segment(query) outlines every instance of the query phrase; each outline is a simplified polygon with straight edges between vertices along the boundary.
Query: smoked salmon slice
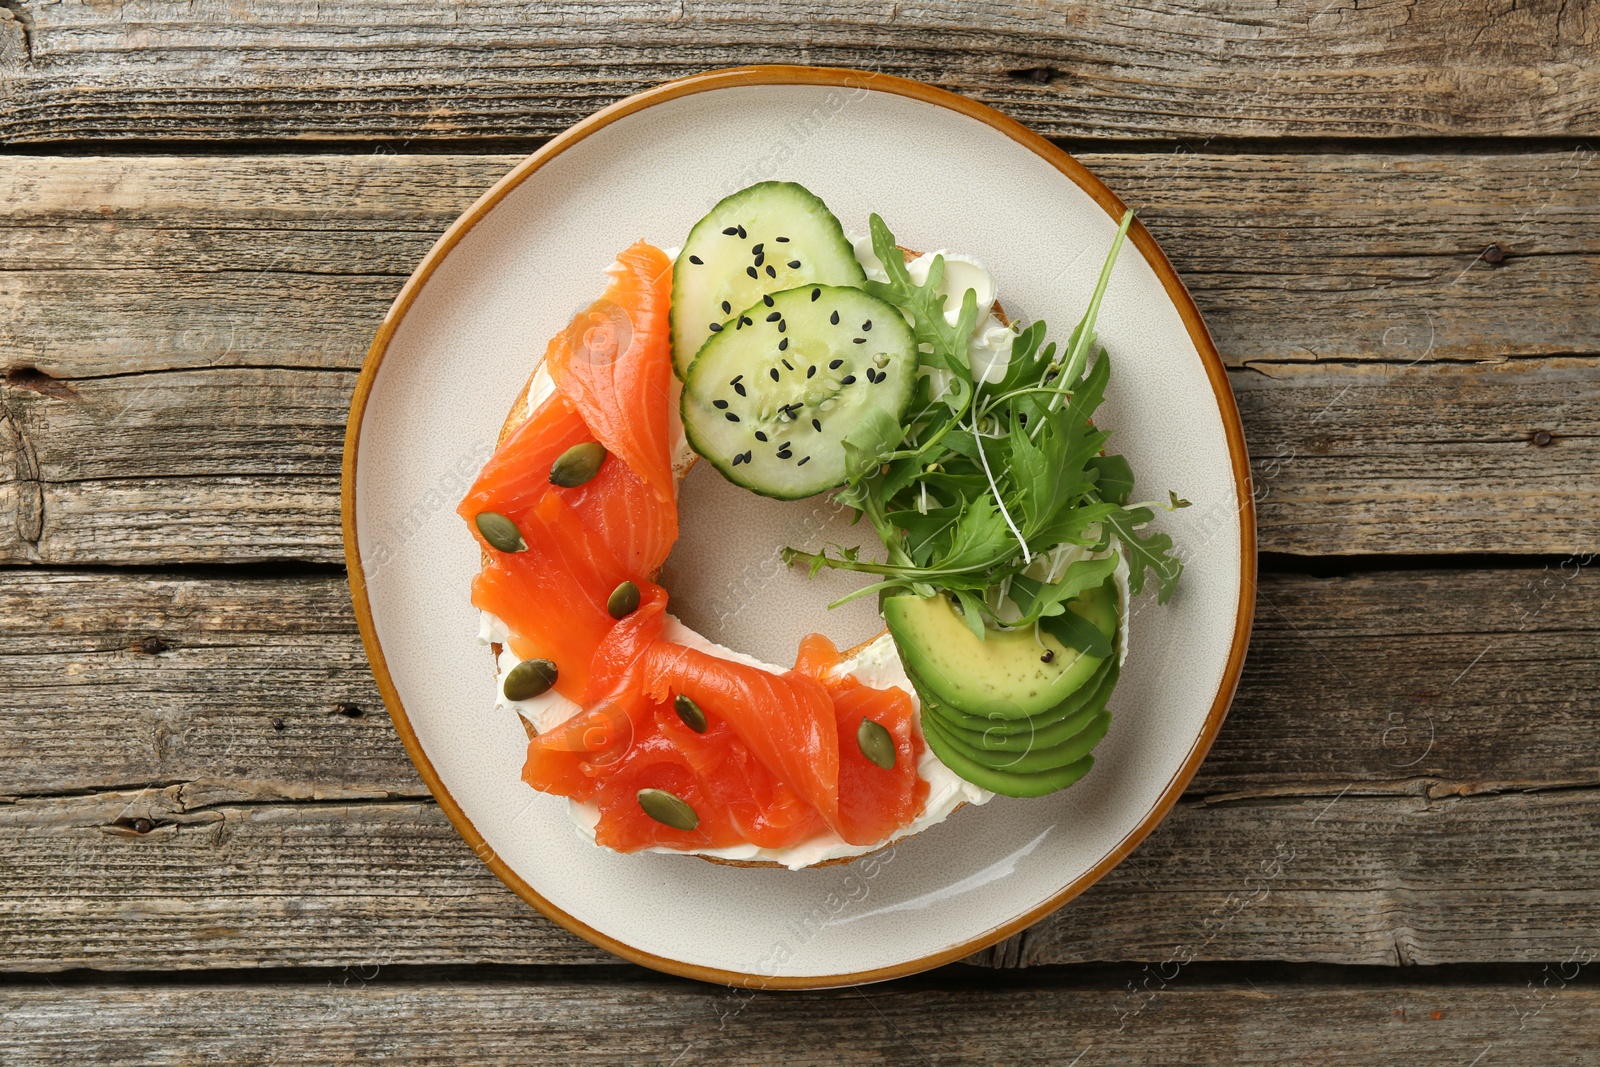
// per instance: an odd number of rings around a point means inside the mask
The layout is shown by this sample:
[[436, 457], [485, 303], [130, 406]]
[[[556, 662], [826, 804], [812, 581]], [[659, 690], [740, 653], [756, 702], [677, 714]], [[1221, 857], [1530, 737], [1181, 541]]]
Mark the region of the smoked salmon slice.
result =
[[[567, 720], [530, 740], [522, 777], [532, 788], [591, 803], [598, 809], [597, 843], [624, 852], [660, 845], [678, 849], [720, 848], [744, 843], [785, 849], [830, 830], [851, 844], [874, 845], [909, 823], [925, 804], [929, 786], [915, 772], [924, 747], [909, 694], [833, 677], [840, 653], [817, 634], [803, 641], [795, 670], [777, 674], [662, 639], [668, 593], [648, 579], [659, 570], [677, 537], [676, 482], [672, 468], [673, 401], [668, 319], [672, 264], [662, 252], [641, 241], [618, 255], [606, 292], [551, 341], [544, 357], [555, 390], [496, 450], [458, 508], [484, 550], [486, 563], [472, 584], [472, 603], [505, 622], [514, 655], [557, 663], [556, 692], [579, 707]], [[550, 484], [551, 465], [570, 447], [593, 440], [608, 450], [594, 477], [577, 487]], [[651, 819], [637, 799], [645, 788], [665, 789], [691, 806], [700, 821], [691, 831]], [[895, 741], [896, 763], [886, 770], [863, 757], [855, 735], [867, 717], [884, 727]], [[509, 553], [493, 549], [476, 530], [475, 519], [488, 510], [513, 521], [527, 549]], [[640, 586], [639, 606], [619, 620], [611, 617], [607, 601], [624, 580]], [[679, 694], [695, 702], [705, 714], [704, 733], [690, 728], [673, 707]]]
[[549, 343], [544, 359], [557, 388], [581, 415], [598, 441], [639, 477], [663, 505], [675, 505], [676, 486], [671, 463], [671, 409], [673, 404], [669, 314], [672, 284], [672, 264], [663, 251], [641, 241], [618, 254], [607, 291]]
[[554, 493], [548, 493], [521, 517], [518, 525], [528, 550], [509, 554], [491, 550], [489, 562], [473, 581], [472, 604], [504, 621], [510, 632], [510, 646], [519, 659], [546, 658], [557, 664], [556, 691], [581, 704], [587, 692], [591, 658], [615, 622], [606, 611], [607, 601], [615, 587], [629, 578], [625, 570], [605, 546], [589, 534], [573, 509]]
[[839, 738], [832, 703], [825, 688], [812, 677], [792, 671], [779, 675], [679, 645], [662, 642], [653, 646], [643, 659], [646, 689], [658, 700], [666, 701], [681, 693], [698, 703], [707, 716], [726, 720], [755, 757], [810, 804], [830, 827], [836, 824], [838, 814]]
[[[853, 844], [869, 844], [881, 841], [911, 821], [924, 807], [930, 787], [916, 772], [924, 746], [914, 724], [914, 710], [908, 693], [898, 688], [880, 689], [867, 686], [850, 676], [838, 677], [832, 672], [842, 660], [835, 646], [825, 636], [813, 633], [802, 640], [795, 669], [824, 683], [833, 702], [840, 745], [839, 756], [839, 813], [836, 827], [841, 837]], [[895, 744], [895, 765], [886, 769], [867, 760], [855, 738], [864, 718], [872, 719], [888, 731]]]
[[475, 517], [483, 511], [494, 511], [515, 518], [514, 513], [530, 508], [554, 488], [549, 481], [550, 467], [560, 455], [574, 445], [594, 439], [582, 417], [563, 397], [551, 396], [515, 430], [489, 459], [457, 509], [476, 536]]
[[649, 487], [623, 463], [608, 457], [592, 480], [577, 488], [557, 488], [549, 482], [550, 467], [561, 454], [576, 444], [595, 440], [586, 423], [566, 399], [558, 394], [548, 397], [533, 415], [516, 428], [488, 462], [457, 510], [470, 524], [483, 511], [499, 512], [516, 522], [551, 491], [563, 497], [588, 527], [633, 575], [641, 578], [658, 572], [678, 534], [676, 507], [659, 501]]
[[554, 490], [569, 502], [585, 524], [638, 579], [655, 575], [661, 568], [678, 536], [677, 508], [660, 502], [649, 487], [627, 466], [611, 457], [604, 462], [595, 478], [579, 488]]

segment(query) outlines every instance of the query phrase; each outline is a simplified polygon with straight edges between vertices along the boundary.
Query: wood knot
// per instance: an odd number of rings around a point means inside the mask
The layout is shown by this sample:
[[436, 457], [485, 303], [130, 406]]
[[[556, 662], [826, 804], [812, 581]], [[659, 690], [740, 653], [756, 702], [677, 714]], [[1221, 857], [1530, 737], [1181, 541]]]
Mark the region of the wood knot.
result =
[[150, 636], [141, 640], [134, 646], [136, 650], [144, 654], [154, 656], [168, 651], [170, 646], [163, 640], [156, 636]]
[[34, 392], [57, 399], [68, 400], [76, 400], [81, 399], [75, 388], [66, 381], [62, 381], [30, 365], [20, 365], [7, 370], [5, 380], [7, 385], [16, 389]]
[[280, 717], [274, 717], [271, 721], [272, 728], [276, 731], [282, 732], [286, 727], [284, 720]]
[[349, 719], [358, 719], [363, 717], [365, 713], [363, 708], [357, 704], [349, 702], [341, 702], [335, 705], [335, 712]]
[[1061, 76], [1062, 72], [1049, 66], [1035, 67], [1007, 71], [1008, 76], [1016, 80], [1044, 85], [1050, 83]]

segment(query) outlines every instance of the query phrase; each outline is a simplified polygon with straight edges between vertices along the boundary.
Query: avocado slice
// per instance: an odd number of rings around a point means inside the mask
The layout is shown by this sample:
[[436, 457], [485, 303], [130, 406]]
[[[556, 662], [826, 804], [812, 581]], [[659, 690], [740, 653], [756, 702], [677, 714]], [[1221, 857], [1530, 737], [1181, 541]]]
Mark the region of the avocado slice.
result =
[[940, 702], [914, 674], [910, 676], [922, 702], [932, 706], [947, 725], [975, 734], [1001, 735], [1025, 737], [1034, 735], [1086, 710], [1100, 710], [1106, 701], [1100, 696], [1109, 697], [1111, 686], [1106, 684], [1107, 675], [1116, 671], [1115, 658], [1108, 658], [1083, 685], [1058, 704], [1037, 715], [1014, 718], [970, 714]]
[[1023, 752], [995, 751], [980, 744], [974, 746], [941, 724], [941, 732], [946, 743], [973, 763], [994, 770], [1015, 774], [1028, 774], [1050, 772], [1070, 765], [1088, 755], [1109, 730], [1112, 715], [1105, 710], [1089, 716], [1087, 725], [1075, 735], [1049, 747], [1039, 746]]
[[[1037, 715], [1059, 704], [1091, 679], [1105, 659], [1073, 650], [1048, 633], [990, 630], [982, 640], [973, 634], [946, 596], [924, 598], [910, 594], [886, 598], [882, 605], [884, 617], [908, 671], [919, 678], [935, 701], [968, 714], [992, 718], [1014, 719]], [[1067, 602], [1066, 609], [1084, 617], [1109, 639], [1117, 632], [1118, 612], [1115, 588], [1110, 581]]]
[[1116, 665], [1112, 659], [1098, 671], [1093, 679], [1062, 704], [1043, 715], [1020, 720], [991, 720], [968, 716], [939, 704], [921, 692], [923, 715], [936, 714], [954, 740], [962, 741], [987, 753], [1023, 753], [1056, 746], [1075, 736], [1105, 709], [1116, 682]]
[[926, 717], [922, 722], [924, 737], [936, 756], [959, 776], [972, 783], [997, 794], [1016, 797], [1033, 797], [1042, 796], [1070, 786], [1090, 770], [1094, 761], [1093, 755], [1086, 755], [1072, 764], [1051, 770], [1029, 773], [1019, 773], [986, 767], [974, 761], [949, 741], [935, 717]]

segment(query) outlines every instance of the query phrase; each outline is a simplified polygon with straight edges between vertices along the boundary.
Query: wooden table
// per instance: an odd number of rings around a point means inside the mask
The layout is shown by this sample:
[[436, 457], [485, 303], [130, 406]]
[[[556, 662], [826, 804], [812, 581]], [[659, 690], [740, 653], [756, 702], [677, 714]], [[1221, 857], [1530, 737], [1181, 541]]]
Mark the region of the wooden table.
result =
[[[0, 1063], [350, 1062], [893, 1063], [1578, 1064], [1600, 1059], [1600, 746], [1600, 584], [1589, 564], [1600, 543], [1600, 141], [1600, 7], [1591, 0], [1241, 3], [659, 2], [434, 5], [350, 0], [0, 0], [0, 944]], [[812, 994], [741, 993], [668, 978], [617, 962], [526, 908], [473, 857], [420, 784], [377, 697], [350, 614], [338, 527], [338, 466], [348, 398], [371, 335], [402, 280], [445, 225], [524, 153], [606, 102], [689, 71], [754, 61], [852, 65], [916, 77], [989, 103], [1059, 140], [1141, 210], [1206, 313], [1248, 424], [1265, 556], [1251, 659], [1223, 735], [1177, 810], [1125, 864], [1053, 918], [967, 963], [890, 985]]]

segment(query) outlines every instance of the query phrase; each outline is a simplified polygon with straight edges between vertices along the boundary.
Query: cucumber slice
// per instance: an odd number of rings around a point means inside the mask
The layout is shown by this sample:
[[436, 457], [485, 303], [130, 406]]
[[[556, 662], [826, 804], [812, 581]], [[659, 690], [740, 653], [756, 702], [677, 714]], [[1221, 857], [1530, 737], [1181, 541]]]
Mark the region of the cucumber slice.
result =
[[918, 365], [914, 336], [897, 308], [854, 288], [813, 285], [765, 296], [743, 311], [701, 348], [685, 378], [679, 409], [689, 444], [735, 484], [778, 499], [799, 499], [839, 486], [847, 480], [843, 438], [868, 415], [880, 410], [900, 424], [911, 398]]
[[759, 302], [763, 296], [810, 283], [861, 287], [866, 279], [838, 220], [820, 199], [799, 184], [770, 181], [752, 185], [723, 199], [692, 228], [675, 263], [671, 312], [673, 364], [680, 379], [715, 328], [729, 323], [736, 313]]

